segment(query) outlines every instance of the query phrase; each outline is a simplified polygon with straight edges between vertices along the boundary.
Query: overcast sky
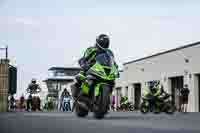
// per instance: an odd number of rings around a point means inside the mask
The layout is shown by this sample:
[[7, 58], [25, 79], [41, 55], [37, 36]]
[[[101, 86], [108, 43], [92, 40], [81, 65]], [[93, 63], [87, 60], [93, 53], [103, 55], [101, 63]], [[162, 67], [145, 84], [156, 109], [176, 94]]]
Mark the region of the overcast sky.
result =
[[200, 41], [200, 1], [196, 0], [122, 0], [38, 0], [0, 0], [0, 45], [8, 44], [9, 48], [9, 56], [12, 62], [16, 64], [18, 68], [18, 88], [20, 93], [25, 89], [32, 78], [36, 78], [42, 80], [46, 78], [48, 68], [54, 66], [63, 66], [68, 67], [75, 66], [78, 59], [83, 54], [83, 50], [89, 46], [94, 45], [95, 37], [100, 33], [105, 33], [111, 36], [111, 47], [114, 52], [117, 61], [122, 68], [122, 63], [149, 55], [154, 53], [190, 43]]

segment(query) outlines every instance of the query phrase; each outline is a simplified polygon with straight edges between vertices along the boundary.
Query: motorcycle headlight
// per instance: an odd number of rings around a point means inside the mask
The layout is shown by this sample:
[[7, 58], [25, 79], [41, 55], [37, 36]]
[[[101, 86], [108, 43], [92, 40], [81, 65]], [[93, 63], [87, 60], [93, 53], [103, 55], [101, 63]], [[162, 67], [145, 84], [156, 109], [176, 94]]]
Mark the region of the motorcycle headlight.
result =
[[98, 71], [96, 72], [100, 75], [104, 75], [105, 74], [101, 71]]
[[87, 75], [86, 79], [87, 77], [87, 80], [92, 80], [97, 79], [95, 77], [91, 75]]
[[104, 74], [101, 70], [95, 69], [97, 70], [91, 70], [90, 72], [93, 74], [104, 75]]
[[91, 79], [87, 80], [89, 86], [90, 85], [93, 83], [93, 80], [89, 80]]

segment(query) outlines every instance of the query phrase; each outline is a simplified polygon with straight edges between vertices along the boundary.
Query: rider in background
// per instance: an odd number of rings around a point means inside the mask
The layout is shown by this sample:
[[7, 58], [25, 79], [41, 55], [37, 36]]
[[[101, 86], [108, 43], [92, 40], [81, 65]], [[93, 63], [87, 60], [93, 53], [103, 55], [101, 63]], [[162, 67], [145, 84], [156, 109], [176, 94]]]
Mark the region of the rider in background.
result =
[[122, 98], [121, 96], [120, 105], [121, 109], [124, 111], [125, 111], [127, 103], [128, 103], [128, 97], [127, 96], [123, 96]]
[[68, 103], [70, 112], [71, 110], [71, 101], [72, 99], [69, 92], [68, 92], [66, 88], [65, 88], [61, 95], [60, 108], [60, 110], [63, 109], [63, 103], [64, 97], [67, 97], [69, 99]]
[[63, 97], [65, 96], [69, 96], [70, 95], [66, 88], [65, 88], [61, 95], [61, 99], [65, 98]]
[[63, 107], [63, 101], [64, 97], [69, 95], [69, 93], [66, 88], [65, 88], [62, 93], [60, 99], [60, 109], [59, 109], [60, 111]]
[[[144, 90], [143, 98], [146, 99], [150, 98], [148, 97], [153, 97], [155, 99], [159, 98], [162, 94], [167, 93], [165, 92], [164, 91], [163, 87], [160, 82], [161, 81], [156, 81], [154, 82], [149, 82]], [[156, 106], [159, 106], [157, 101], [155, 101]], [[159, 110], [160, 109], [156, 108], [156, 112], [159, 112]]]
[[[30, 95], [38, 93], [38, 89], [40, 93], [41, 89], [39, 85], [39, 83], [38, 85], [36, 79], [32, 79], [30, 84], [28, 85], [27, 92], [31, 93], [30, 94], [27, 100], [27, 112], [30, 108], [30, 105], [32, 101], [32, 96]], [[41, 104], [39, 103], [38, 103], [39, 105]]]
[[36, 79], [32, 79], [30, 84], [28, 86], [27, 91], [31, 93], [31, 94], [39, 92], [36, 90], [40, 89], [38, 90], [41, 91], [41, 89], [39, 85], [39, 83], [38, 85]]

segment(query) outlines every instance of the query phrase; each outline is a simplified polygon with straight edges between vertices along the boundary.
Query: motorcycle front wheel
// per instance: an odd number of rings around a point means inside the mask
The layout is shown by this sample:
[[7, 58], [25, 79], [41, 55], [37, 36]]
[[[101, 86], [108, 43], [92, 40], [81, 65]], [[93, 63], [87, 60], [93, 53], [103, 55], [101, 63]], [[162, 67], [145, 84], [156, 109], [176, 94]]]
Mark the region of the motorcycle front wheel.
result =
[[174, 105], [170, 102], [167, 102], [165, 106], [165, 112], [168, 114], [173, 114], [175, 111], [176, 110]]
[[140, 109], [140, 112], [144, 114], [148, 113], [149, 111], [149, 107], [144, 104], [146, 103], [142, 102]]
[[103, 88], [103, 90], [101, 92], [100, 96], [97, 96], [95, 100], [96, 100], [94, 106], [94, 117], [98, 119], [103, 119], [105, 115], [106, 114], [108, 113], [110, 102], [110, 95], [109, 97], [110, 92], [110, 88], [109, 86], [105, 86], [101, 88]]

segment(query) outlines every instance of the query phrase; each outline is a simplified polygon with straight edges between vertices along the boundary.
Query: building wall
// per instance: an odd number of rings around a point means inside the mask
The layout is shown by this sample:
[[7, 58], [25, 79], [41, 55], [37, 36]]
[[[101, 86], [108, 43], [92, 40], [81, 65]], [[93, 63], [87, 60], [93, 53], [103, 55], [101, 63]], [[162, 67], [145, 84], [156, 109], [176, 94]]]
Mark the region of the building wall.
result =
[[[134, 97], [134, 89], [132, 84], [135, 83], [142, 83], [142, 88], [144, 88], [144, 83], [147, 81], [157, 80], [161, 80], [163, 84], [166, 91], [171, 92], [171, 82], [169, 78], [172, 77], [180, 76], [184, 76], [184, 84], [188, 84], [189, 90], [190, 88], [189, 105], [189, 110], [187, 111], [195, 112], [193, 111], [198, 111], [198, 90], [198, 83], [196, 74], [200, 73], [200, 59], [199, 61], [200, 52], [199, 54], [200, 49], [200, 45], [195, 45], [197, 46], [194, 46], [179, 50], [168, 53], [161, 55], [152, 57], [147, 59], [132, 63], [124, 65], [124, 79], [126, 86], [129, 86], [129, 97], [132, 98]], [[184, 58], [190, 59], [188, 63], [185, 62]], [[185, 72], [188, 71], [188, 74]]]
[[8, 62], [9, 61], [5, 60], [0, 59], [0, 112], [7, 112], [8, 102]]
[[128, 95], [129, 92], [127, 92], [131, 90], [129, 89], [128, 91], [127, 87], [124, 77], [124, 72], [122, 71], [120, 72], [120, 76], [117, 80], [116, 78], [115, 84], [116, 82], [115, 87], [113, 91], [113, 96], [115, 96], [115, 103], [116, 101], [115, 107], [119, 107], [120, 105], [121, 96], [127, 96], [129, 97], [129, 101], [133, 101], [131, 99], [131, 95]]
[[124, 80], [124, 72], [120, 72], [120, 76], [117, 80], [116, 78], [115, 84], [116, 82], [115, 87], [116, 88], [123, 88], [121, 90], [122, 96], [125, 96], [127, 94], [126, 91], [125, 86], [126, 88], [126, 84]]

